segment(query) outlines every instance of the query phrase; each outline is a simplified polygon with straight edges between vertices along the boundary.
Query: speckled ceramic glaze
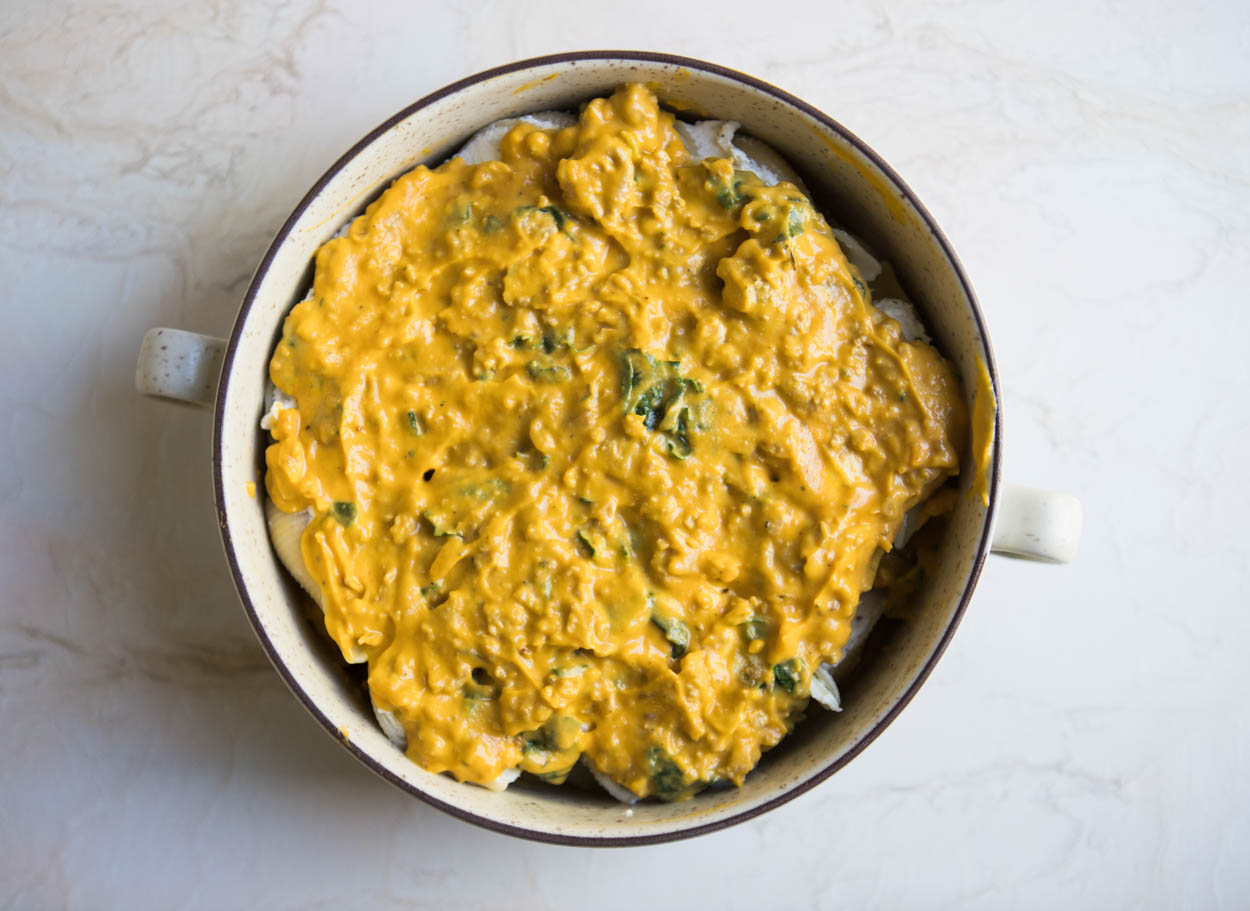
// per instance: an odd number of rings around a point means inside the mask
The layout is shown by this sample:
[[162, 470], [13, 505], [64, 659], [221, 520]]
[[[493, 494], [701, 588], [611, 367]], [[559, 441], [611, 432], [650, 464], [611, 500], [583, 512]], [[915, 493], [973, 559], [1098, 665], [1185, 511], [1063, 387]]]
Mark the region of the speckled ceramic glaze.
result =
[[[999, 485], [1000, 434], [996, 432], [988, 483], [989, 506], [975, 495], [960, 496], [941, 565], [908, 622], [887, 624], [875, 631], [862, 666], [844, 688], [845, 711], [835, 716], [819, 709], [761, 763], [741, 788], [706, 792], [684, 803], [623, 806], [604, 794], [519, 782], [500, 794], [425, 772], [396, 749], [377, 728], [359, 679], [352, 677], [270, 546], [260, 498], [249, 496], [249, 481], [263, 488], [265, 435], [258, 429], [267, 364], [285, 315], [309, 285], [314, 251], [400, 174], [419, 164], [439, 162], [485, 123], [526, 112], [574, 107], [627, 81], [644, 81], [677, 111], [735, 121], [779, 150], [804, 177], [822, 209], [893, 264], [943, 352], [956, 364], [971, 391], [978, 358], [987, 364], [997, 398], [997, 376], [983, 321], [961, 267], [936, 224], [896, 174], [859, 140], [829, 117], [771, 85], [709, 63], [659, 55], [622, 52], [589, 52], [522, 61], [471, 77], [420, 100], [376, 129], [339, 160], [306, 196], [279, 232], [249, 287], [226, 350], [216, 401], [213, 468], [220, 529], [239, 595], [267, 653], [298, 699], [345, 748], [389, 782], [441, 809], [491, 829], [536, 839], [577, 844], [624, 845], [688, 837], [747, 819], [803, 793], [836, 771], [867, 746], [910, 700], [945, 648], [969, 600], [986, 554]], [[973, 472], [963, 472], [965, 490]]]

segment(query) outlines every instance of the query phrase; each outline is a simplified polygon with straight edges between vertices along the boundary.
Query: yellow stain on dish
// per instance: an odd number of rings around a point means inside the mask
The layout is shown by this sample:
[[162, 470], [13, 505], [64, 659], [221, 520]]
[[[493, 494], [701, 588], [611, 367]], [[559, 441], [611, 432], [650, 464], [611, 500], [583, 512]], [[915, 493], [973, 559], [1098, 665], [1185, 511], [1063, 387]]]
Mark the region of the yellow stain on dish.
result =
[[[332, 212], [318, 222], [307, 229], [309, 233], [321, 231], [328, 224], [332, 223], [336, 224], [340, 223], [345, 213], [357, 207], [362, 198], [378, 190], [378, 184], [372, 184], [359, 189], [347, 200], [340, 205]], [[431, 151], [427, 148], [421, 153], [426, 157]]]
[[302, 539], [303, 559], [322, 590], [326, 628], [345, 654], [366, 653], [372, 700], [404, 725], [410, 758], [428, 770], [486, 784], [515, 766], [560, 783], [581, 756], [639, 795], [681, 800], [712, 781], [741, 780], [802, 717], [815, 668], [841, 656], [855, 608], [907, 512], [957, 471], [967, 423], [960, 384], [950, 364], [927, 344], [905, 342], [896, 323], [870, 306], [869, 291], [808, 199], [790, 184], [768, 187], [727, 160], [693, 162], [651, 91], [633, 84], [585, 105], [577, 125], [556, 131], [518, 124], [502, 141], [501, 160], [471, 166], [458, 159], [405, 174], [317, 256], [313, 294], [290, 312], [270, 366], [271, 379], [299, 405], [279, 412], [266, 456], [268, 493], [282, 510], [316, 512]]
[[983, 503], [988, 506], [988, 492], [989, 478], [992, 465], [992, 452], [997, 416], [997, 404], [987, 364], [979, 355], [976, 360], [976, 376], [971, 424], [972, 440], [972, 455], [975, 471], [971, 493], [981, 498]]
[[559, 73], [552, 73], [547, 76], [523, 84], [513, 91], [514, 95], [520, 94], [538, 87], [558, 77]]
[[909, 213], [899, 198], [898, 191], [877, 171], [863, 162], [858, 155], [828, 134], [823, 126], [813, 123], [810, 128], [838, 158], [851, 166], [860, 178], [866, 182], [878, 195], [891, 217], [901, 224], [907, 223]]
[[[645, 89], [650, 92], [659, 99], [659, 103], [672, 110], [698, 118], [706, 118], [710, 116], [703, 108], [698, 105], [675, 96], [667, 92], [659, 82], [652, 81], [645, 84]], [[679, 70], [675, 75], [679, 81], [683, 81], [691, 75], [685, 70]]]
[[256, 493], [256, 485], [254, 481], [246, 481], [244, 487], [249, 498], [255, 499]]

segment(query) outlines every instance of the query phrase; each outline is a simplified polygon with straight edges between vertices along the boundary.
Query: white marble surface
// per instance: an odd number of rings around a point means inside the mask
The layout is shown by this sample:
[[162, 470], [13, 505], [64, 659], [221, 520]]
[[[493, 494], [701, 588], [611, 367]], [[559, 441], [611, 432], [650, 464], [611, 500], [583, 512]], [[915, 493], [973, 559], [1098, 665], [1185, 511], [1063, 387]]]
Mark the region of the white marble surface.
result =
[[[89, 5], [9, 0], [0, 9], [0, 575], [0, 894], [12, 908], [445, 907], [863, 907], [972, 908], [1243, 907], [1250, 898], [1250, 716], [1250, 564], [1242, 528], [1249, 510], [1250, 16], [1244, 3], [1001, 4], [899, 0], [866, 4], [792, 3], [770, 24], [749, 3], [484, 3], [468, 13], [443, 3], [412, 14], [405, 3], [267, 5], [240, 1]], [[1078, 492], [1088, 509], [1083, 553], [1063, 569], [994, 559], [949, 653], [916, 701], [868, 752], [813, 793], [757, 821], [687, 843], [637, 850], [577, 850], [531, 844], [480, 831], [430, 810], [359, 768], [295, 703], [260, 653], [228, 581], [212, 514], [206, 414], [136, 398], [131, 377], [141, 332], [156, 323], [223, 335], [270, 235], [319, 172], [369, 128], [416, 97], [478, 69], [540, 52], [595, 46], [657, 48], [713, 59], [777, 82], [840, 118], [895, 164], [946, 227], [982, 296], [1006, 384], [1008, 467], [1014, 479]]]

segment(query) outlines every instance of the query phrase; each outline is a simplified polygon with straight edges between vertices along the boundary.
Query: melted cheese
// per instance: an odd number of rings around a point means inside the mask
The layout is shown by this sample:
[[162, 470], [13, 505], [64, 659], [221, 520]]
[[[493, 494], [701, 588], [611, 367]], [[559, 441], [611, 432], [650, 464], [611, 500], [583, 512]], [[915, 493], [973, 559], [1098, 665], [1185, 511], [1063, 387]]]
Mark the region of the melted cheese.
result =
[[300, 542], [304, 561], [321, 592], [327, 630], [347, 657], [367, 656], [372, 700], [403, 724], [410, 758], [427, 769], [484, 784], [517, 767], [560, 782], [580, 756], [637, 795], [678, 799], [715, 780], [739, 782], [801, 717], [816, 667], [839, 659], [857, 603], [907, 511], [957, 471], [967, 423], [958, 378], [933, 347], [903, 340], [897, 322], [872, 307], [867, 286], [808, 199], [791, 183], [769, 187], [725, 160], [693, 161], [650, 91], [631, 84], [586, 105], [576, 126], [546, 130], [522, 123], [502, 139], [501, 160], [471, 166], [458, 159], [401, 176], [348, 230], [318, 250], [313, 295], [292, 309], [270, 365], [271, 380], [298, 404], [275, 413], [265, 486], [279, 509], [315, 513]]

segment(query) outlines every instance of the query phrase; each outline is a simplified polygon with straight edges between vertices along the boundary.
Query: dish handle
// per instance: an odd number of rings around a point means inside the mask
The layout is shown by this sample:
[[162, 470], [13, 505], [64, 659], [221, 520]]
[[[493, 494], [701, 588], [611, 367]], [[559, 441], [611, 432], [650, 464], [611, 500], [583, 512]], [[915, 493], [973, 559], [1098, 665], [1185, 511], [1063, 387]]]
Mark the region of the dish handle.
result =
[[226, 341], [215, 337], [169, 328], [152, 328], [145, 334], [139, 354], [135, 377], [136, 391], [146, 395], [205, 408], [212, 407], [218, 386]]
[[1080, 501], [1071, 495], [1014, 484], [1005, 484], [999, 495], [997, 517], [990, 549], [995, 553], [1052, 563], [1069, 563], [1075, 558], [1079, 545], [1083, 521], [1083, 511]]

